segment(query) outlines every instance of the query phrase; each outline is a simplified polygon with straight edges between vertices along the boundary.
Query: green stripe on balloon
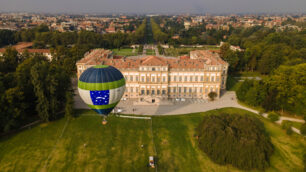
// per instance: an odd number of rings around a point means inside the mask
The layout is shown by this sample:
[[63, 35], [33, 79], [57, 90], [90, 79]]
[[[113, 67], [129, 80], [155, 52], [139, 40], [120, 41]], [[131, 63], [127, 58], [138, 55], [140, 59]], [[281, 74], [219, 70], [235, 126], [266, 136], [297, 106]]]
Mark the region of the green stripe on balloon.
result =
[[95, 109], [105, 109], [114, 108], [119, 102], [120, 101], [117, 102], [112, 104], [106, 105], [88, 105], [90, 108]]
[[111, 82], [101, 83], [89, 83], [83, 82], [79, 80], [78, 83], [78, 87], [85, 90], [92, 90], [90, 91], [97, 90], [106, 90], [115, 89], [121, 87], [125, 85], [125, 79], [123, 78], [120, 80]]
[[110, 66], [107, 65], [97, 65], [92, 68], [106, 68]]

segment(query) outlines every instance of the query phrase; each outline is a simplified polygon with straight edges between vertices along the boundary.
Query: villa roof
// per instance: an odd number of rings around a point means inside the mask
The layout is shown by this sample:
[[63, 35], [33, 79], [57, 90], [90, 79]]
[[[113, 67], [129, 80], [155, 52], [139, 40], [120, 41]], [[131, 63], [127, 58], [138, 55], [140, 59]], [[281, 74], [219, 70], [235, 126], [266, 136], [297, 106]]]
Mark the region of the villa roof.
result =
[[152, 56], [147, 56], [140, 58], [130, 58], [126, 57], [118, 58], [114, 58], [107, 56], [112, 52], [108, 50], [100, 49], [99, 51], [95, 50], [88, 54], [82, 59], [77, 62], [77, 64], [94, 65], [100, 65], [100, 64], [113, 66], [119, 69], [138, 68], [141, 66], [167, 66], [170, 68], [184, 68], [189, 69], [193, 68], [198, 69], [204, 69], [204, 65], [221, 65], [228, 64], [222, 60], [219, 56], [215, 55], [212, 56], [202, 57], [207, 55], [204, 53], [198, 52], [201, 58], [191, 59], [186, 57], [182, 58], [171, 58]]

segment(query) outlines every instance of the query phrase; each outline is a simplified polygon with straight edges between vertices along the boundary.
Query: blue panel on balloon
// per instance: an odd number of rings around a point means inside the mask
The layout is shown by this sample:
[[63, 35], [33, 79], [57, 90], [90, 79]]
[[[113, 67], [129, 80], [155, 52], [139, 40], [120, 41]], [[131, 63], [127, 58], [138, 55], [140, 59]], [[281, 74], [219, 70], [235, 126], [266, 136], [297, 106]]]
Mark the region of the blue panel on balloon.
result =
[[90, 93], [91, 99], [94, 105], [108, 105], [109, 103], [109, 90], [104, 90], [100, 91], [90, 91]]

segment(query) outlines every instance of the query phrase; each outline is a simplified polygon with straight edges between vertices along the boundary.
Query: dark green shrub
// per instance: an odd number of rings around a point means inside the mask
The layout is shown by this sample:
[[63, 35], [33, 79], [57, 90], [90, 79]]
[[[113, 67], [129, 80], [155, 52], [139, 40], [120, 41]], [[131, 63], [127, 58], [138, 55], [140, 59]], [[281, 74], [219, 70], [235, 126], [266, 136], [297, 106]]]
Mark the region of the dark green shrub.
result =
[[288, 130], [287, 129], [292, 127], [292, 125], [293, 125], [291, 121], [284, 120], [284, 122], [283, 120], [281, 125], [282, 129]]
[[268, 118], [273, 122], [278, 121], [280, 117], [279, 116], [277, 113], [273, 112], [272, 112], [268, 114]]
[[209, 97], [211, 101], [215, 100], [216, 96], [217, 98], [217, 93], [215, 92], [211, 92], [208, 94], [208, 98]]
[[291, 127], [289, 127], [286, 129], [286, 133], [289, 135], [291, 135], [293, 132]]
[[273, 146], [271, 142], [269, 137], [266, 132], [263, 124], [260, 120], [255, 117], [246, 115], [230, 114], [220, 114], [214, 115], [205, 116], [198, 128], [199, 144], [199, 148], [207, 154], [210, 159], [216, 163], [223, 165], [230, 164], [240, 169], [248, 170], [253, 169], [258, 169], [262, 170], [269, 166], [269, 159], [273, 152]]
[[305, 123], [301, 126], [300, 130], [301, 134], [305, 136], [306, 134], [306, 123]]

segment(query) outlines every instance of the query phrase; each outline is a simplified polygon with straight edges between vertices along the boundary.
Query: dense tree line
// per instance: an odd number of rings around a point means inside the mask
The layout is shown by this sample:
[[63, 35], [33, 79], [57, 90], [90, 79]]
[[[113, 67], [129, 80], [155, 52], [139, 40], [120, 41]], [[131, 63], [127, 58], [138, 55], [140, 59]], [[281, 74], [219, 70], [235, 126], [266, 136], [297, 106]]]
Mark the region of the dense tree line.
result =
[[144, 38], [146, 23], [145, 19], [134, 33], [126, 34], [120, 32], [111, 34], [100, 34], [88, 31], [72, 32], [64, 32], [50, 31], [46, 25], [42, 25], [36, 28], [18, 31], [0, 30], [0, 45], [5, 46], [23, 41], [30, 41], [34, 42], [34, 48], [50, 48], [53, 59], [50, 63], [44, 56], [37, 54], [30, 54], [26, 51], [21, 54], [11, 47], [7, 47], [4, 55], [0, 57], [0, 132], [5, 132], [19, 127], [32, 121], [39, 119], [43, 121], [53, 120], [60, 117], [65, 113], [71, 116], [73, 108], [73, 93], [71, 87], [70, 77], [75, 75], [75, 65], [76, 61], [82, 58], [87, 51], [94, 48], [119, 48], [126, 45], [143, 42]]
[[0, 57], [0, 133], [8, 131], [17, 128], [30, 122], [39, 119], [43, 121], [53, 120], [63, 116], [65, 107], [72, 107], [73, 101], [67, 99], [67, 95], [72, 96], [70, 76], [73, 74], [60, 63], [61, 60], [56, 59], [50, 63], [44, 56], [37, 54], [30, 54], [25, 52], [21, 55], [14, 49], [8, 48], [2, 57]]
[[240, 169], [246, 170], [257, 169], [262, 170], [269, 166], [270, 157], [273, 153], [274, 149], [269, 136], [265, 130], [263, 123], [258, 119], [252, 116], [246, 115], [233, 114], [221, 113], [223, 114], [206, 115], [198, 128], [198, 132], [199, 148], [207, 154], [210, 159], [216, 163], [223, 165], [230, 164]]
[[7, 30], [0, 30], [0, 47], [1, 47], [5, 45], [15, 44], [16, 42], [15, 36], [16, 32], [15, 31]]
[[143, 44], [145, 41], [145, 35], [146, 29], [147, 19], [145, 18], [141, 24], [140, 26], [139, 24], [139, 26], [133, 34], [132, 32], [131, 39], [132, 37], [132, 41], [131, 43]]
[[[168, 35], [168, 39], [166, 42], [171, 45], [175, 47], [181, 44], [188, 45], [194, 45], [198, 44], [202, 45], [205, 44], [214, 45], [219, 44], [220, 41], [222, 41], [226, 40], [226, 37], [230, 35], [233, 29], [231, 26], [229, 30], [222, 30], [210, 29], [206, 30], [206, 24], [205, 22], [200, 24], [196, 26], [193, 26], [188, 29], [185, 29], [184, 25], [184, 21], [182, 21], [182, 20], [178, 22], [178, 18], [174, 18], [168, 19], [167, 17], [159, 16], [160, 17], [155, 17], [154, 20], [157, 24], [161, 24], [165, 25], [160, 30]], [[171, 38], [174, 36], [179, 36], [179, 38]], [[190, 18], [186, 18], [185, 20], [191, 20]]]
[[132, 44], [138, 44], [143, 43], [145, 34], [146, 18], [133, 33], [123, 33], [119, 32], [115, 33], [101, 34], [93, 32], [88, 31], [72, 32], [66, 32], [50, 31], [46, 25], [41, 25], [35, 28], [18, 31], [0, 30], [0, 47], [3, 46], [17, 43], [18, 42], [34, 42], [34, 48], [55, 48], [58, 46], [70, 47], [77, 46], [86, 46], [91, 48], [95, 48], [100, 47], [111, 49], [118, 48]]
[[162, 32], [161, 28], [160, 27], [155, 21], [153, 18], [150, 18], [151, 25], [152, 27], [153, 37], [156, 42], [161, 43], [166, 43], [168, 39], [168, 35], [166, 33]]
[[235, 30], [228, 40], [231, 45], [238, 45], [246, 50], [241, 52], [230, 50], [229, 44], [224, 44], [221, 48], [221, 56], [231, 64], [230, 68], [232, 72], [245, 71], [257, 71], [265, 75], [270, 73], [281, 65], [293, 65], [303, 63], [305, 63], [306, 57], [306, 35], [305, 31], [299, 32], [294, 31], [276, 32], [275, 30], [262, 27], [254, 27], [246, 29], [241, 30], [239, 29]]
[[276, 110], [281, 111], [285, 111], [297, 114], [298, 115], [306, 115], [305, 111], [306, 103], [306, 63], [291, 66], [283, 65], [262, 80], [258, 81], [254, 80], [247, 80], [243, 82], [237, 91], [237, 98], [241, 101], [253, 106], [259, 106], [263, 107], [267, 111]]
[[[242, 71], [253, 72], [257, 72], [263, 75], [263, 80], [247, 80], [243, 82], [237, 92], [237, 96], [239, 100], [249, 105], [262, 107], [267, 111], [284, 111], [297, 114], [298, 115], [305, 115], [304, 108], [306, 105], [305, 79], [306, 59], [306, 31], [291, 31], [277, 32], [273, 29], [266, 28], [259, 26], [243, 29], [235, 29], [229, 38], [228, 43], [224, 43], [220, 50], [220, 56], [230, 64], [229, 70], [231, 74]], [[230, 49], [230, 44], [237, 45], [245, 49], [244, 51], [234, 51]]]

